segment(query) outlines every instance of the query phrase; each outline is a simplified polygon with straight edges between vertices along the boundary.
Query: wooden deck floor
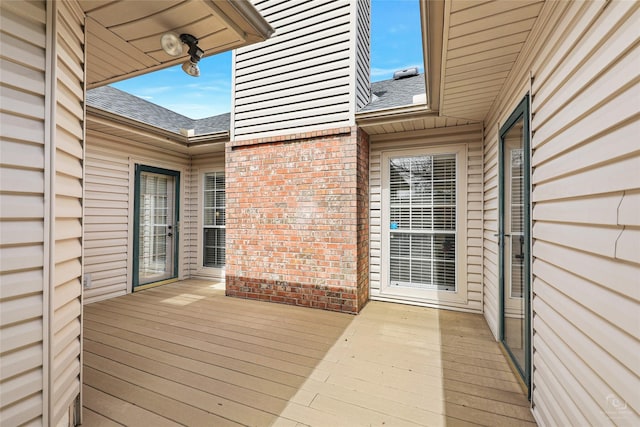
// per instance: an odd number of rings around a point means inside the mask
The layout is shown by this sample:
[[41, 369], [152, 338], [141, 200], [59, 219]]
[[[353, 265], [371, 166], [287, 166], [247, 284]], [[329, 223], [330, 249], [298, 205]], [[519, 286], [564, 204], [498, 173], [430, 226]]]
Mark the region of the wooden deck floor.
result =
[[211, 282], [189, 280], [86, 306], [84, 312], [84, 426], [171, 426], [182, 425], [205, 426], [248, 425], [255, 426], [321, 426], [534, 425], [527, 401], [481, 316], [371, 301], [358, 316], [225, 297]]

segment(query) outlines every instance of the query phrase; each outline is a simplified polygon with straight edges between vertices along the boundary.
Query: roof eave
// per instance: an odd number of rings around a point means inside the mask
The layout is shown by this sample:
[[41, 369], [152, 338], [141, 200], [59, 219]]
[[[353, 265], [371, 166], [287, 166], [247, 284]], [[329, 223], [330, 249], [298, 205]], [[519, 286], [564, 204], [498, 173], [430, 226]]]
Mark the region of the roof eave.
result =
[[153, 135], [163, 140], [179, 144], [186, 147], [188, 140], [188, 138], [180, 134], [164, 129], [130, 118], [95, 107], [87, 106], [87, 114], [107, 121], [113, 123], [136, 129]]
[[230, 133], [228, 130], [211, 132], [204, 134], [195, 135], [190, 137], [151, 125], [146, 123], [97, 108], [98, 107], [87, 106], [87, 112], [91, 119], [106, 123], [119, 125], [130, 129], [134, 129], [140, 131], [165, 143], [170, 143], [177, 144], [186, 149], [212, 147], [228, 141], [230, 137]]
[[423, 104], [419, 105], [414, 105], [360, 112], [355, 114], [356, 123], [360, 126], [365, 126], [378, 125], [416, 119], [431, 116], [437, 116], [438, 112], [431, 109], [426, 105]]
[[187, 144], [190, 148], [200, 146], [218, 143], [221, 142], [227, 142], [230, 138], [230, 131], [220, 131], [208, 133], [206, 134], [196, 135], [188, 138], [188, 144]]
[[243, 0], [239, 1], [238, 0], [229, 3], [246, 21], [247, 24], [253, 28], [254, 32], [247, 32], [245, 29], [245, 35], [247, 36], [247, 40], [253, 43], [265, 40], [271, 37], [275, 31], [274, 29], [257, 10], [248, 0]]
[[420, 0], [423, 53], [427, 99], [430, 110], [435, 112], [439, 111], [440, 103], [440, 92], [441, 85], [443, 40], [444, 18], [444, 9], [445, 5], [443, 0]]

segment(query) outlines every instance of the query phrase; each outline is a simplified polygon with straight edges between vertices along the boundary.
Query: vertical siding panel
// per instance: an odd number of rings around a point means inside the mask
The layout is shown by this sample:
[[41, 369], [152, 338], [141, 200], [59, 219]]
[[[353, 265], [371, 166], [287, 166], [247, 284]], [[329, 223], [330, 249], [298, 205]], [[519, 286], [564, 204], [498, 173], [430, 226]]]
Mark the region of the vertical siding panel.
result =
[[355, 97], [356, 103], [356, 111], [368, 104], [370, 100], [370, 22], [371, 6], [369, 0], [357, 0], [356, 19], [356, 40], [355, 58], [356, 64], [355, 68], [356, 78], [355, 77], [356, 85]]
[[45, 80], [46, 14], [44, 2], [33, 2], [23, 8], [16, 2], [0, 2], [0, 20], [3, 33], [0, 39], [0, 94], [2, 98], [2, 108], [0, 132], [2, 165], [0, 169], [0, 231], [3, 237], [0, 243], [0, 366], [0, 424], [9, 426], [27, 423], [42, 424], [44, 375], [43, 362], [43, 339], [44, 229], [45, 107]]
[[52, 189], [54, 194], [51, 222], [53, 242], [52, 278], [50, 300], [50, 329], [49, 334], [51, 387], [49, 393], [50, 424], [68, 423], [69, 410], [80, 393], [81, 299], [82, 256], [81, 252], [82, 230], [83, 167], [84, 155], [83, 144], [84, 102], [84, 15], [75, 2], [58, 2], [55, 8], [55, 70], [53, 86], [56, 95], [53, 116], [56, 129], [51, 158]]
[[234, 91], [232, 111], [232, 139], [247, 139], [304, 132], [353, 125], [356, 105], [363, 105], [368, 94], [369, 72], [368, 38], [369, 34], [369, 0], [332, 1], [328, 0], [293, 0], [286, 2], [269, 0], [255, 3], [256, 7], [275, 30], [274, 35], [267, 41], [236, 50], [234, 57]]
[[640, 369], [635, 355], [640, 351], [640, 326], [637, 315], [640, 310], [638, 212], [640, 153], [637, 142], [640, 125], [636, 101], [640, 95], [640, 81], [633, 67], [640, 59], [636, 27], [640, 16], [637, 2], [614, 1], [546, 5], [518, 63], [488, 117], [485, 136], [484, 192], [485, 196], [485, 316], [497, 335], [497, 247], [493, 233], [497, 225], [497, 135], [500, 124], [528, 89], [532, 94], [532, 141], [533, 335], [533, 411], [539, 425], [574, 423], [634, 425], [640, 423]]
[[439, 307], [478, 312], [482, 312], [482, 219], [482, 184], [483, 180], [482, 161], [482, 128], [479, 124], [465, 126], [423, 130], [423, 132], [408, 134], [398, 133], [391, 136], [385, 135], [383, 140], [372, 136], [370, 160], [370, 243], [371, 247], [370, 262], [370, 286], [372, 298], [382, 299], [380, 268], [382, 261], [381, 243], [382, 239], [381, 220], [381, 156], [384, 151], [442, 146], [449, 144], [465, 144], [467, 148], [467, 182], [466, 207], [467, 223], [466, 234], [467, 240], [466, 277], [460, 277], [467, 285], [467, 304], [441, 302], [435, 305]]

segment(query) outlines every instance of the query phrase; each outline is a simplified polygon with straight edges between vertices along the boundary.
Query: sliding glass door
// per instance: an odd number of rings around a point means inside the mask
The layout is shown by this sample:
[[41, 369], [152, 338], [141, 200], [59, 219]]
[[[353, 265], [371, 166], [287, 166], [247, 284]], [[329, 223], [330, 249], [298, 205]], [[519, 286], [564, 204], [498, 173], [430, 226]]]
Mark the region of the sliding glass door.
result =
[[528, 389], [530, 381], [530, 353], [531, 329], [529, 289], [530, 249], [529, 211], [530, 201], [530, 179], [528, 97], [526, 97], [503, 126], [500, 133], [500, 177], [501, 191], [499, 219], [500, 263], [500, 323], [501, 327], [500, 336], [503, 345]]

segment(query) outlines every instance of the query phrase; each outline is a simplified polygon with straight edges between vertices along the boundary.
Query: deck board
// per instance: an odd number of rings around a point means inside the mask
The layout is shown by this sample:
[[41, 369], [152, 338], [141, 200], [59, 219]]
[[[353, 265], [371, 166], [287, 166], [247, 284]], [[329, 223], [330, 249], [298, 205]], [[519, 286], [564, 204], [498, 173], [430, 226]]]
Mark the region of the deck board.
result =
[[535, 425], [527, 401], [482, 316], [371, 301], [358, 316], [225, 297], [219, 286], [200, 280], [188, 280], [85, 306], [84, 330], [84, 426], [137, 425], [238, 425], [300, 427], [307, 425], [326, 426], [358, 426], [373, 425], [402, 426]]

